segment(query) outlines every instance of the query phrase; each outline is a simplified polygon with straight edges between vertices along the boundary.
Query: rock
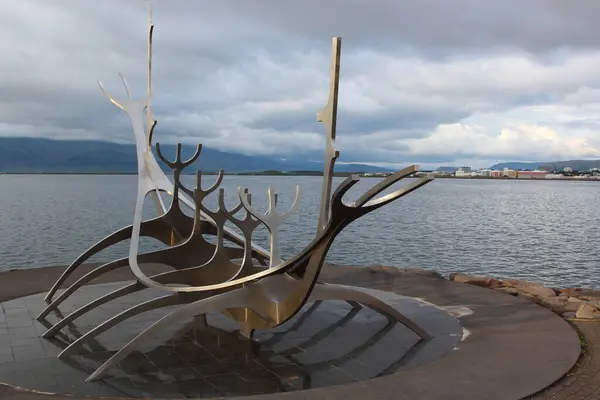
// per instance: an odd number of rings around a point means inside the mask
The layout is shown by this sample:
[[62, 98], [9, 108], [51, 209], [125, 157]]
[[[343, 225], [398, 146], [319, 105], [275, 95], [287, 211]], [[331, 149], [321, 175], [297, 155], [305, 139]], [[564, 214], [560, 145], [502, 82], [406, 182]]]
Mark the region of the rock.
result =
[[562, 314], [563, 319], [564, 318], [571, 319], [576, 318], [576, 313], [574, 312], [566, 312]]
[[501, 281], [502, 287], [513, 287], [519, 290], [524, 295], [529, 297], [531, 296], [540, 297], [555, 297], [557, 293], [553, 289], [546, 287], [540, 283], [521, 280], [513, 279], [505, 279]]
[[369, 271], [373, 273], [382, 272], [390, 274], [396, 274], [419, 275], [424, 275], [440, 279], [445, 279], [442, 275], [436, 271], [422, 269], [412, 268], [402, 268], [389, 266], [377, 265], [372, 265], [367, 267]]
[[502, 286], [507, 287], [516, 287], [519, 283], [523, 282], [522, 281], [514, 279], [504, 279], [500, 282], [502, 282]]
[[517, 290], [519, 296], [524, 297], [531, 299], [539, 299], [539, 297], [537, 297], [532, 294], [531, 293], [522, 291], [515, 288], [515, 290]]
[[[579, 309], [582, 304], [582, 302], [580, 301], [567, 301], [567, 304], [566, 302], [565, 307], [566, 311], [575, 312]], [[578, 300], [580, 299], [576, 299], [574, 300]]]
[[496, 279], [494, 278], [490, 278], [490, 280], [488, 283], [488, 287], [493, 289], [502, 288], [504, 287], [501, 280]]
[[457, 273], [453, 273], [449, 275], [449, 279], [456, 282], [462, 283], [471, 284], [484, 287], [490, 287], [490, 284], [493, 284], [493, 281], [500, 282], [492, 278], [480, 276], [474, 276], [463, 274]]
[[541, 298], [552, 297], [556, 297], [556, 293], [552, 290], [540, 284], [535, 284], [527, 283], [527, 284], [515, 286], [519, 291], [533, 296]]
[[600, 301], [586, 301], [586, 303], [594, 307], [599, 310], [600, 310]]
[[591, 319], [593, 318], [593, 314], [596, 309], [596, 308], [584, 302], [585, 303], [581, 303], [581, 304], [576, 312], [576, 316], [577, 318], [586, 319]]
[[589, 296], [600, 297], [600, 290], [596, 290], [590, 289], [581, 288], [579, 289], [579, 293], [580, 295]]
[[580, 295], [581, 291], [581, 289], [579, 288], [566, 288], [562, 289], [558, 289], [558, 290], [560, 293], [560, 295], [565, 295], [568, 297], [577, 297]]
[[544, 298], [538, 298], [539, 304], [554, 311], [558, 313], [563, 313], [567, 311], [571, 311], [566, 308], [566, 300], [556, 297], [546, 297]]
[[580, 303], [584, 301], [576, 297], [569, 297], [568, 300], [569, 302], [578, 303]]
[[552, 289], [548, 288], [543, 285], [539, 283], [526, 281], [518, 281], [515, 286], [519, 291], [541, 298], [548, 297], [556, 297], [556, 293]]
[[592, 295], [580, 295], [577, 297], [583, 300], [596, 302], [600, 302], [600, 296]]
[[508, 287], [498, 287], [500, 288], [496, 288], [495, 290], [511, 295], [516, 296], [520, 293], [518, 291], [516, 288]]

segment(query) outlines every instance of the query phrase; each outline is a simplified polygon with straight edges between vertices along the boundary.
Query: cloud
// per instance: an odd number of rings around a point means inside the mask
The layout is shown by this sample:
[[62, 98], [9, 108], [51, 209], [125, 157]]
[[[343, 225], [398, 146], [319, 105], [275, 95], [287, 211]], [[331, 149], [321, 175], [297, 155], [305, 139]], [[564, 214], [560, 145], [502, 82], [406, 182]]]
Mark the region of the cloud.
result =
[[505, 159], [510, 156], [517, 160], [523, 160], [543, 161], [539, 156], [546, 157], [572, 158], [581, 157], [600, 157], [600, 146], [594, 146], [584, 137], [569, 138], [560, 136], [555, 130], [547, 126], [522, 124], [504, 127], [498, 134], [489, 132], [484, 127], [459, 124], [440, 125], [431, 135], [423, 139], [412, 139], [405, 142], [408, 148], [406, 153], [427, 157], [425, 158], [443, 157], [450, 153], [459, 158], [468, 159], [482, 156], [491, 159]]
[[[600, 7], [595, 1], [566, 4], [557, 0], [488, 2], [470, 0], [445, 2], [374, 0], [368, 8], [359, 0], [306, 1], [302, 2], [233, 1], [203, 2], [177, 0], [154, 3], [155, 32], [153, 70], [153, 109], [159, 123], [155, 137], [162, 142], [183, 141], [248, 154], [263, 154], [321, 159], [324, 129], [315, 116], [327, 101], [332, 35], [343, 36], [338, 128], [338, 141], [344, 162], [367, 162], [385, 165], [419, 162], [485, 166], [500, 160], [538, 161], [599, 156], [600, 100], [600, 26], [596, 20]], [[136, 97], [145, 93], [146, 17], [145, 2], [108, 0], [6, 0], [0, 4], [0, 55], [0, 136], [34, 136], [131, 141], [127, 117], [104, 98], [95, 84], [99, 78], [114, 97], [124, 96], [117, 72], [124, 72]]]

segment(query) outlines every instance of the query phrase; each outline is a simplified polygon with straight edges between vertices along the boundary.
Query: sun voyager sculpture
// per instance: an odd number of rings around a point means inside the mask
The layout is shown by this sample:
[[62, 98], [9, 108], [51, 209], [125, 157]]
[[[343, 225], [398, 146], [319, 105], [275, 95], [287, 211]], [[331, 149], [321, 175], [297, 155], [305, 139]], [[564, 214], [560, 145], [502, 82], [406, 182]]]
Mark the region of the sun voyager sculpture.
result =
[[[229, 209], [224, 204], [224, 189], [219, 189], [224, 173], [220, 170], [215, 183], [208, 188], [203, 188], [201, 171], [196, 172], [196, 188], [188, 188], [180, 182], [183, 170], [199, 158], [202, 146], [198, 145], [195, 154], [188, 160], [181, 160], [181, 144], [178, 144], [174, 160], [168, 160], [156, 142], [156, 154], [172, 171], [173, 182], [164, 174], [152, 152], [153, 133], [157, 123], [151, 111], [152, 90], [151, 71], [153, 26], [150, 8], [148, 24], [148, 53], [147, 92], [144, 100], [133, 100], [125, 78], [121, 75], [127, 98], [118, 100], [107, 93], [99, 81], [100, 89], [112, 103], [126, 113], [131, 123], [136, 145], [138, 168], [138, 193], [132, 224], [106, 237], [88, 249], [71, 264], [48, 292], [45, 299], [49, 304], [36, 319], [43, 320], [49, 313], [58, 311], [61, 303], [84, 285], [93, 279], [115, 269], [129, 267], [136, 278], [134, 282], [96, 299], [72, 311], [48, 329], [42, 336], [49, 339], [78, 318], [103, 304], [129, 294], [151, 288], [163, 290], [164, 295], [134, 306], [94, 327], [63, 350], [59, 358], [66, 356], [98, 335], [139, 313], [169, 306], [179, 306], [136, 336], [89, 376], [88, 381], [101, 378], [110, 367], [118, 363], [145, 341], [172, 324], [212, 312], [220, 312], [237, 321], [241, 335], [251, 338], [253, 330], [277, 327], [292, 318], [308, 302], [328, 300], [344, 300], [358, 308], [361, 304], [376, 310], [405, 325], [423, 340], [429, 339], [428, 333], [394, 308], [358, 287], [321, 283], [318, 279], [325, 257], [336, 236], [350, 223], [432, 181], [429, 175], [419, 178], [407, 185], [386, 195], [379, 195], [387, 188], [418, 171], [419, 167], [414, 165], [397, 172], [384, 179], [353, 201], [345, 201], [344, 196], [360, 179], [355, 176], [348, 177], [332, 191], [333, 166], [340, 153], [335, 148], [341, 38], [333, 37], [330, 90], [328, 102], [316, 118], [326, 127], [326, 142], [321, 204], [315, 237], [301, 252], [286, 260], [281, 260], [278, 244], [278, 228], [298, 205], [300, 190], [297, 186], [295, 201], [289, 210], [281, 213], [277, 208], [277, 194], [268, 187], [268, 212], [262, 213], [253, 207], [249, 191], [239, 189], [239, 205]], [[95, 254], [124, 240], [130, 240], [129, 256], [106, 263], [92, 270], [66, 288], [61, 289], [66, 280], [78, 267]], [[139, 239], [143, 236], [157, 239], [169, 247], [139, 254]], [[266, 250], [252, 242], [253, 231], [264, 225], [270, 233], [270, 249]], [[146, 263], [160, 263], [169, 266], [174, 270], [151, 276], [146, 275], [139, 265]], [[142, 208], [147, 197], [152, 198], [158, 217], [147, 220], [142, 219]], [[207, 207], [204, 200], [215, 191], [218, 197], [218, 206], [215, 211]], [[225, 224], [230, 222], [244, 234], [239, 235]], [[164, 194], [172, 197], [170, 207], [165, 207]], [[193, 217], [186, 215], [181, 207], [193, 209]], [[215, 241], [207, 241], [203, 235], [214, 235]]]

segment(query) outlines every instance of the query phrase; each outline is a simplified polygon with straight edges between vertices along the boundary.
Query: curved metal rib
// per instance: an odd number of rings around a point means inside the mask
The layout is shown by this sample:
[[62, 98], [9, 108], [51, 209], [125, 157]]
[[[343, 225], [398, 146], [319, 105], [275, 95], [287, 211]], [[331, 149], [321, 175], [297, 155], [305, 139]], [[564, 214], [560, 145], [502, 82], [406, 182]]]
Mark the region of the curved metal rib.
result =
[[390, 175], [375, 185], [358, 198], [354, 203], [354, 206], [359, 207], [365, 204], [375, 196], [395, 183], [404, 178], [411, 175], [416, 172], [420, 170], [419, 166], [415, 165], [410, 166], [405, 168]]
[[204, 297], [208, 296], [208, 294], [189, 294], [185, 295], [172, 294], [149, 300], [132, 307], [118, 314], [92, 329], [82, 336], [73, 342], [58, 355], [58, 359], [63, 358], [70, 354], [76, 349], [116, 325], [134, 316], [148, 311], [175, 305], [186, 304]]
[[423, 339], [427, 339], [431, 338], [429, 333], [391, 306], [369, 294], [354, 287], [335, 284], [319, 284], [314, 287], [308, 300], [336, 300], [355, 301], [387, 315], [393, 319], [401, 323]]
[[101, 265], [82, 277], [65, 290], [58, 296], [43, 310], [40, 313], [36, 318], [38, 321], [44, 318], [66, 299], [76, 291], [81, 286], [95, 278], [103, 274], [128, 265], [128, 261], [125, 257], [118, 260]]
[[87, 250], [76, 259], [61, 275], [51, 288], [45, 297], [45, 301], [49, 302], [57, 291], [65, 281], [77, 267], [97, 253], [113, 245], [121, 242], [130, 238], [132, 230], [132, 226], [128, 226], [109, 235], [98, 242]]
[[155, 333], [176, 322], [207, 313], [214, 310], [233, 308], [241, 308], [246, 306], [247, 298], [245, 291], [239, 289], [225, 293], [216, 295], [193, 302], [173, 311], [160, 319], [135, 337], [95, 371], [86, 379], [86, 382], [92, 381], [99, 378], [112, 366], [117, 364], [133, 351], [136, 347], [152, 338]]
[[[183, 235], [189, 236], [193, 223], [193, 219], [182, 213], [177, 207], [175, 211], [176, 202], [173, 202], [167, 212], [159, 217], [143, 222], [141, 232], [143, 236], [152, 237], [168, 245], [173, 245], [180, 241]], [[188, 255], [175, 255], [174, 251], [181, 251], [181, 247], [176, 246], [174, 250], [169, 249], [150, 252], [140, 255], [142, 262], [160, 262], [164, 260], [173, 261], [168, 264], [175, 268], [187, 268], [204, 263], [214, 252], [214, 246], [202, 239], [202, 243], [196, 243], [194, 248], [190, 248], [188, 252], [192, 254], [201, 252], [200, 249], [204, 249], [208, 254], [198, 254], [198, 258], [194, 262], [183, 265], [176, 260], [189, 259]], [[129, 239], [132, 231], [132, 225], [108, 236], [81, 256], [68, 268], [63, 273], [46, 296], [46, 301], [51, 301], [56, 292], [73, 271], [87, 259], [96, 253], [113, 244]], [[55, 308], [78, 288], [92, 279], [117, 268], [128, 265], [128, 258], [124, 258], [100, 266], [81, 278], [67, 289], [46, 308], [36, 319], [42, 318]], [[205, 233], [216, 235], [217, 231], [214, 226], [205, 221], [201, 221], [201, 230]], [[243, 257], [245, 253], [242, 249], [231, 248], [227, 247], [227, 252], [232, 259]], [[225, 239], [239, 245], [245, 246], [245, 240], [241, 242], [230, 235], [224, 229], [223, 234]], [[250, 243], [251, 257], [255, 257], [260, 261], [264, 261], [262, 255], [255, 252]], [[164, 250], [173, 255], [172, 259], [166, 256], [160, 257]], [[182, 244], [189, 247], [189, 239]], [[173, 234], [177, 236], [174, 244], [173, 240]], [[238, 205], [234, 212], [240, 210]]]
[[92, 301], [70, 313], [48, 329], [42, 336], [44, 338], [48, 338], [52, 337], [60, 331], [64, 327], [72, 323], [76, 319], [90, 311], [110, 301], [138, 291], [146, 288], [144, 285], [138, 282], [133, 282], [135, 283], [122, 287]]
[[[148, 288], [141, 283], [136, 281], [136, 282], [115, 290], [100, 297], [75, 310], [52, 326], [42, 336], [46, 338], [53, 336], [62, 328], [88, 312], [108, 302], [132, 293], [146, 289]], [[151, 277], [162, 283], [173, 283], [186, 278], [191, 279], [190, 275], [194, 274], [198, 267], [185, 270], [164, 272]]]
[[[143, 263], [159, 263], [163, 264], [168, 262], [171, 267], [182, 270], [195, 267], [199, 268], [203, 268], [206, 263], [211, 260], [214, 254], [215, 246], [203, 240], [196, 240], [191, 242], [184, 242], [183, 244], [173, 247], [156, 251], [140, 254], [140, 261]], [[82, 277], [65, 290], [35, 318], [39, 321], [43, 319], [69, 297], [78, 289], [92, 280], [102, 275], [111, 271], [128, 265], [128, 258], [121, 258], [121, 259], [101, 265]], [[220, 270], [212, 274], [206, 273], [209, 271], [204, 270], [202, 276], [206, 278], [206, 282], [217, 283], [231, 278], [235, 276], [233, 270], [237, 271], [237, 265], [230, 269], [223, 265], [218, 266]], [[244, 256], [244, 250], [240, 248], [232, 248], [226, 247], [225, 252], [228, 259], [236, 259]], [[142, 289], [147, 287], [142, 285]], [[161, 274], [154, 276], [163, 276]]]

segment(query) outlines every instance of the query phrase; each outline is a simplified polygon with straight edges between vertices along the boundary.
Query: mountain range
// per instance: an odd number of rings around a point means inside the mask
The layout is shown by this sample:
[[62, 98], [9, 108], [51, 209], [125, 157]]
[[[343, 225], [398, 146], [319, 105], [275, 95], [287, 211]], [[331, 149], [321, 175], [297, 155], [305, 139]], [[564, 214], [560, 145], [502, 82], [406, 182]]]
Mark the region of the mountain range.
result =
[[[37, 138], [3, 137], [0, 141], [0, 172], [15, 173], [137, 173], [136, 151], [134, 144], [122, 144], [110, 142], [78, 140], [56, 140]], [[221, 151], [204, 147], [198, 160], [188, 168], [190, 174], [201, 168], [206, 172], [215, 172], [222, 168], [227, 173], [278, 171], [323, 171], [323, 163], [298, 160], [284, 160], [266, 156], [251, 156]], [[385, 172], [389, 170], [366, 164], [341, 164], [337, 163], [335, 172]], [[176, 145], [161, 145], [161, 150], [167, 159], [175, 159]], [[183, 145], [182, 150], [182, 160], [192, 156], [196, 147]], [[162, 167], [167, 168], [159, 161]]]
[[[134, 144], [121, 144], [112, 142], [80, 140], [56, 140], [40, 138], [0, 137], [0, 172], [15, 173], [137, 173], [136, 151]], [[323, 171], [323, 163], [298, 159], [280, 159], [268, 156], [252, 156], [234, 153], [203, 147], [201, 155], [197, 161], [188, 168], [188, 173], [194, 173], [197, 168], [207, 172], [215, 172], [222, 168], [227, 173], [255, 173], [267, 171]], [[600, 160], [569, 160], [565, 161], [541, 162], [506, 162], [493, 165], [489, 168], [499, 170], [506, 168], [525, 170], [545, 169], [560, 170], [567, 166], [580, 171], [600, 167]], [[370, 173], [379, 172], [386, 172], [390, 170], [371, 165], [356, 163], [342, 164], [338, 162], [334, 170], [339, 173], [360, 172]], [[162, 153], [169, 159], [174, 158], [176, 145], [161, 145]], [[187, 159], [195, 152], [195, 146], [185, 145], [182, 148], [182, 158]], [[438, 169], [439, 171], [454, 172], [456, 167], [444, 166]], [[166, 171], [166, 167], [159, 162]]]

